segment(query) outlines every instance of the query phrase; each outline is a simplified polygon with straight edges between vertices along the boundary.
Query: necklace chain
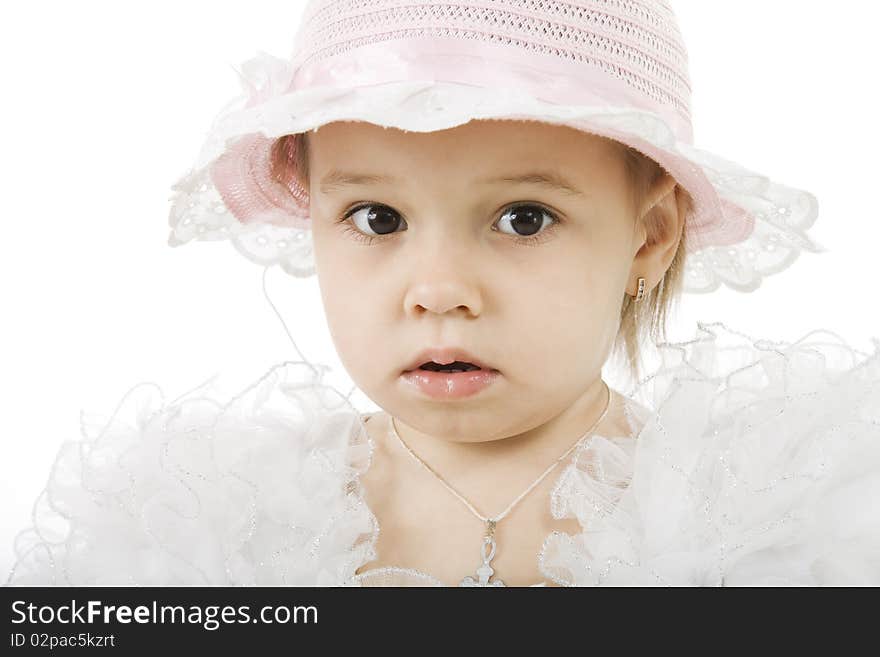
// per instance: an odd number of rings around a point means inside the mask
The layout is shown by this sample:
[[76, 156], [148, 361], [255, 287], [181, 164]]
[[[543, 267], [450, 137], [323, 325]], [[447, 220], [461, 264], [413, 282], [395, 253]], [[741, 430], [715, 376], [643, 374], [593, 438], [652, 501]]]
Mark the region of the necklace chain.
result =
[[480, 514], [468, 500], [452, 487], [449, 483], [414, 452], [402, 439], [398, 433], [394, 424], [394, 417], [391, 415], [390, 432], [410, 454], [413, 458], [432, 474], [455, 496], [468, 507], [471, 513], [487, 525], [490, 536], [494, 531], [495, 524], [500, 521], [513, 509], [515, 505], [537, 486], [546, 476], [580, 444], [585, 440], [590, 437], [609, 410], [611, 395], [610, 389], [606, 383], [607, 398], [603, 412], [586, 433], [582, 436], [561, 456], [557, 459], [522, 493], [500, 514], [494, 518], [487, 518]]

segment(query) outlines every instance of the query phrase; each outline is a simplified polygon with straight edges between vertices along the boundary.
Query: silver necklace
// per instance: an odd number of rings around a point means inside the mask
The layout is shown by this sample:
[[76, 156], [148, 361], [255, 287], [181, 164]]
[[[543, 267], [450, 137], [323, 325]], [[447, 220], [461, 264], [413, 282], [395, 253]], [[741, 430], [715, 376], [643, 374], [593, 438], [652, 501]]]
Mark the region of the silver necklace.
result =
[[392, 415], [389, 431], [417, 462], [432, 474], [454, 495], [482, 522], [486, 524], [486, 532], [481, 547], [481, 564], [476, 571], [476, 579], [472, 576], [467, 576], [462, 579], [458, 586], [506, 586], [499, 578], [489, 581], [494, 573], [491, 562], [496, 552], [495, 525], [506, 517], [513, 507], [530, 492], [563, 460], [577, 447], [592, 434], [608, 412], [611, 396], [610, 388], [605, 384], [607, 392], [607, 398], [603, 412], [587, 432], [581, 437], [561, 456], [548, 467], [539, 478], [535, 481], [521, 494], [500, 514], [493, 518], [485, 517], [475, 510], [473, 505], [458, 492], [433, 469], [418, 456], [413, 451], [401, 438], [396, 429]]

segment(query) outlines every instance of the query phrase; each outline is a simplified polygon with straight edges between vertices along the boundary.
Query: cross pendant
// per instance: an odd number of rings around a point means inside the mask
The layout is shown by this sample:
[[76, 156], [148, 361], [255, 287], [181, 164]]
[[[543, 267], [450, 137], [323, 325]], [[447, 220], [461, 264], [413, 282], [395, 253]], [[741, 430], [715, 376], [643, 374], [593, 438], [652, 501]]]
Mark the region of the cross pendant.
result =
[[506, 585], [499, 578], [489, 582], [490, 577], [494, 574], [494, 570], [490, 564], [496, 552], [496, 544], [494, 536], [494, 521], [488, 521], [488, 529], [481, 548], [482, 563], [476, 571], [476, 579], [471, 576], [467, 576], [462, 579], [459, 585], [461, 587], [502, 587]]

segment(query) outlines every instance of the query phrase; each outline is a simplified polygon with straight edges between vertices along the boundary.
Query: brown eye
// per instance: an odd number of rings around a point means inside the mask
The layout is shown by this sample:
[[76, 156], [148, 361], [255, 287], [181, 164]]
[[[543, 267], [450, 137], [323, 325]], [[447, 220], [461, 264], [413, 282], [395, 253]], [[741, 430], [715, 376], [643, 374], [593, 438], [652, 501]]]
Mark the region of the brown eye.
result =
[[549, 224], [556, 222], [556, 218], [553, 214], [539, 206], [531, 204], [522, 204], [512, 206], [506, 210], [499, 220], [499, 224], [507, 223], [514, 230], [514, 234], [518, 236], [527, 238], [533, 236], [541, 231], [545, 224], [545, 219], [549, 218]]
[[386, 206], [374, 204], [359, 206], [346, 215], [359, 231], [370, 237], [387, 235], [395, 232], [402, 222], [400, 215], [396, 211]]

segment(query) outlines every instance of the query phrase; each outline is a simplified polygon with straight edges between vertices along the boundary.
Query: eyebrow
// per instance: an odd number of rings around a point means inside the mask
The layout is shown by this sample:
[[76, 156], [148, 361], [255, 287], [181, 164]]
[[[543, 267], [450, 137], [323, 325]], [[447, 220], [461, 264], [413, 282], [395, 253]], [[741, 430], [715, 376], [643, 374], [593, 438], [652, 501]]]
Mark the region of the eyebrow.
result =
[[[587, 197], [584, 192], [558, 173], [546, 171], [538, 171], [519, 174], [514, 174], [497, 177], [485, 177], [474, 181], [481, 184], [532, 184], [553, 191], [557, 191], [570, 196], [581, 197]], [[336, 170], [332, 170], [320, 181], [320, 188], [323, 193], [329, 194], [349, 186], [366, 186], [380, 184], [402, 184], [403, 180], [392, 176], [363, 174]]]

